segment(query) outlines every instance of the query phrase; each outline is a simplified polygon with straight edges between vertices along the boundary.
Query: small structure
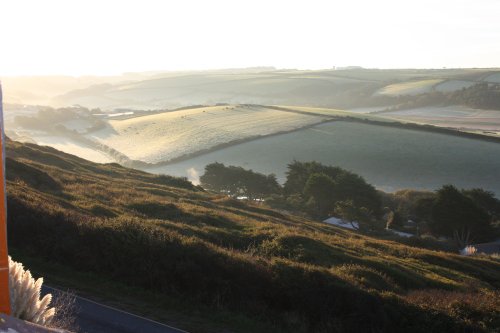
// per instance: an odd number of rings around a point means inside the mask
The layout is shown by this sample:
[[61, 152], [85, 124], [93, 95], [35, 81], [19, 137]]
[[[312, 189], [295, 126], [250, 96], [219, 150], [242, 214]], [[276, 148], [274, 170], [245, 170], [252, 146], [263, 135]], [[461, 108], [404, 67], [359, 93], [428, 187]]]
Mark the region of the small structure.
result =
[[408, 238], [415, 237], [415, 234], [404, 232], [388, 228], [386, 228], [387, 231], [392, 233], [401, 237]]
[[357, 230], [359, 229], [359, 225], [358, 222], [349, 222], [336, 217], [331, 217], [323, 221], [324, 222], [328, 224], [333, 225], [340, 227], [349, 229], [353, 230]]
[[467, 256], [478, 254], [486, 254], [490, 255], [495, 254], [500, 254], [500, 240], [496, 240], [498, 241], [493, 242], [477, 244], [466, 246], [464, 249], [460, 250], [460, 254]]

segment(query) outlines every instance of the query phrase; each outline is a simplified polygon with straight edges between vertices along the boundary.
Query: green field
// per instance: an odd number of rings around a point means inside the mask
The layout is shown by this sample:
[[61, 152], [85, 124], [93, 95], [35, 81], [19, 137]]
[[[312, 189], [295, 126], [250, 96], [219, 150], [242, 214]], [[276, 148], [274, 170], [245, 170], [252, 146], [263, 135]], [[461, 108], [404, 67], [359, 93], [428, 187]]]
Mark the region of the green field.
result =
[[331, 165], [337, 165], [360, 174], [373, 184], [382, 189], [391, 191], [403, 188], [435, 189], [444, 184], [451, 183], [463, 188], [482, 187], [500, 194], [500, 180], [497, 175], [500, 168], [500, 144], [436, 133], [375, 125], [339, 121], [320, 125], [291, 133], [264, 138], [222, 149], [181, 162], [149, 170], [182, 176], [197, 174], [202, 174], [205, 165], [216, 161], [231, 165], [241, 166], [265, 173], [276, 173], [279, 179], [283, 182], [287, 164], [293, 160], [306, 161], [314, 160]]

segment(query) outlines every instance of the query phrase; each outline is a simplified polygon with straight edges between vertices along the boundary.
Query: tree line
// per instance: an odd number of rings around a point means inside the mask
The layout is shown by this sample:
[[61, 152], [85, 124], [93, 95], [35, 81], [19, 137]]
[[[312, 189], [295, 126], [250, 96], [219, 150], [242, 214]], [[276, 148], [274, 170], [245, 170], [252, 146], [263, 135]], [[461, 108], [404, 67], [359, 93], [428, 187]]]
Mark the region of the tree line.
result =
[[414, 221], [424, 233], [428, 232], [435, 235], [447, 237], [454, 240], [460, 248], [470, 244], [494, 240], [500, 236], [500, 202], [493, 193], [479, 188], [461, 190], [452, 185], [445, 185], [433, 192], [409, 190], [399, 191], [393, 194], [384, 194], [384, 203], [392, 209], [388, 221], [389, 226], [396, 228], [401, 227], [408, 218]]
[[336, 166], [329, 166], [316, 162], [304, 162], [294, 161], [287, 166], [286, 180], [282, 187], [274, 174], [267, 175], [235, 166], [227, 166], [221, 163], [213, 163], [206, 166], [204, 175], [199, 178], [203, 188], [235, 197], [245, 197], [251, 200], [263, 201], [273, 208], [304, 214], [317, 219], [323, 219], [329, 216], [335, 216], [351, 223], [364, 232], [375, 231], [387, 227], [401, 229], [409, 219], [417, 224], [420, 232], [454, 239], [460, 248], [475, 242], [489, 241], [499, 236], [500, 222], [500, 202], [493, 193], [480, 189], [460, 190], [451, 185], [446, 185], [433, 192], [409, 190], [387, 193], [378, 190], [359, 175]]
[[432, 106], [439, 105], [445, 106], [456, 105], [462, 105], [480, 109], [500, 110], [500, 84], [482, 82], [456, 91], [448, 92], [432, 91], [416, 95], [384, 96], [380, 96], [374, 97], [374, 101], [378, 101], [378, 104], [383, 103], [396, 105], [390, 109], [397, 110]]
[[226, 166], [221, 163], [213, 163], [205, 166], [205, 173], [200, 177], [200, 181], [203, 187], [209, 190], [224, 193], [231, 196], [236, 197], [244, 196], [251, 200], [262, 200], [263, 198], [280, 191], [280, 186], [274, 174], [266, 175], [239, 167], [233, 166]]

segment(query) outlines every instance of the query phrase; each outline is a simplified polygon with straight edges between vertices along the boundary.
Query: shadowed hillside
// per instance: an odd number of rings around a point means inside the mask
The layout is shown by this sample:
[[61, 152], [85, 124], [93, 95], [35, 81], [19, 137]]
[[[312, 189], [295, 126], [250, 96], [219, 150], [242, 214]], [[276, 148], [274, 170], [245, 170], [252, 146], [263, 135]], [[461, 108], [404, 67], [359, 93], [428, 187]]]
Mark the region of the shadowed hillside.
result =
[[[189, 304], [189, 319], [176, 325], [194, 332], [255, 332], [251, 323], [259, 322], [259, 332], [494, 332], [500, 325], [500, 307], [498, 291], [500, 284], [500, 261], [486, 256], [472, 258], [403, 245], [394, 241], [381, 240], [269, 209], [263, 205], [248, 204], [204, 191], [183, 179], [154, 175], [122, 167], [117, 164], [95, 164], [50, 148], [9, 141], [7, 146], [8, 208], [9, 245], [18, 253], [46, 262], [62, 265], [73, 272], [88, 273], [104, 279], [154, 293], [168, 299], [181, 299]], [[207, 308], [220, 314], [238, 314], [245, 326], [222, 320], [214, 326], [200, 322], [198, 313]]]

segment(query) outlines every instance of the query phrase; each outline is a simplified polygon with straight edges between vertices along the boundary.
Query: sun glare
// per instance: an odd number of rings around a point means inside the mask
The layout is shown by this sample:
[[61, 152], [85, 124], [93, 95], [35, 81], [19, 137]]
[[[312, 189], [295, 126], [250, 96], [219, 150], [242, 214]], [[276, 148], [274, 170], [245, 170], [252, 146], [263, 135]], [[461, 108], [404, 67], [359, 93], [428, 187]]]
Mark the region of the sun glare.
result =
[[10, 1], [2, 3], [0, 26], [3, 41], [0, 56], [0, 75], [65, 74], [77, 75], [90, 74], [106, 75], [132, 71], [204, 69], [263, 66], [275, 66], [281, 68], [313, 69], [352, 65], [387, 68], [406, 67], [484, 67], [499, 66], [500, 2], [484, 0], [478, 2], [458, 1], [332, 1], [253, 1], [249, 2], [223, 0], [211, 1], [66, 1], [50, 0], [46, 1]]

